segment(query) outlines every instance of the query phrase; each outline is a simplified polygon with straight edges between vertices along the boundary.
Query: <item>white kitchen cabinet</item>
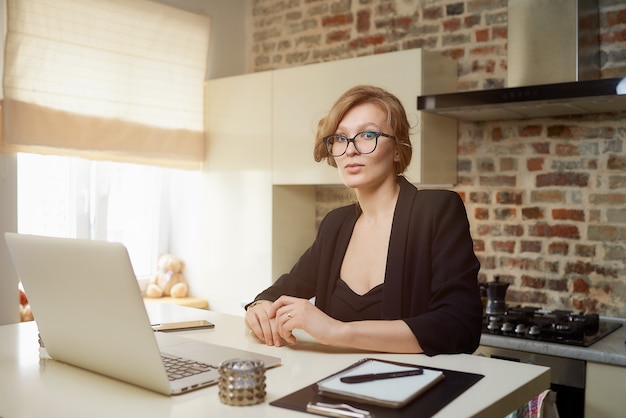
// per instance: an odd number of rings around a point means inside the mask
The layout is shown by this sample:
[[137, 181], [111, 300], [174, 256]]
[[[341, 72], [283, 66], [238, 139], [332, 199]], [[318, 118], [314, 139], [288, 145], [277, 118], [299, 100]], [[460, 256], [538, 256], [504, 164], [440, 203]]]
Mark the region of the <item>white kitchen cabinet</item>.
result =
[[247, 291], [270, 285], [271, 265], [271, 218], [272, 214], [271, 181], [271, 75], [265, 72], [238, 77], [231, 77], [213, 80], [206, 84], [206, 120], [207, 152], [205, 162], [205, 173], [206, 213], [202, 214], [204, 224], [203, 235], [208, 243], [203, 263], [203, 282], [202, 297], [208, 300], [211, 309], [223, 312], [242, 314], [241, 301]]
[[202, 297], [208, 300], [211, 310], [241, 315], [243, 303], [271, 284], [281, 273], [289, 270], [297, 258], [311, 243], [315, 234], [315, 188], [311, 186], [272, 186], [272, 137], [271, 98], [272, 76], [271, 71], [211, 80], [207, 82], [205, 91], [206, 109], [207, 152], [204, 170], [205, 212], [199, 222], [207, 248], [202, 261]]
[[283, 69], [274, 71], [273, 102], [273, 184], [342, 184], [337, 170], [324, 162], [317, 163], [312, 159], [317, 123], [344, 91], [358, 84], [372, 84], [390, 91], [402, 101], [412, 126], [413, 159], [406, 175], [412, 183], [451, 184], [456, 183], [457, 120], [429, 114], [423, 116], [417, 110], [417, 96], [426, 94], [450, 92], [456, 90], [457, 76], [457, 65], [455, 61], [436, 53], [417, 49], [333, 61]]
[[585, 417], [622, 418], [626, 410], [626, 367], [615, 366], [592, 362], [587, 362], [586, 370]]

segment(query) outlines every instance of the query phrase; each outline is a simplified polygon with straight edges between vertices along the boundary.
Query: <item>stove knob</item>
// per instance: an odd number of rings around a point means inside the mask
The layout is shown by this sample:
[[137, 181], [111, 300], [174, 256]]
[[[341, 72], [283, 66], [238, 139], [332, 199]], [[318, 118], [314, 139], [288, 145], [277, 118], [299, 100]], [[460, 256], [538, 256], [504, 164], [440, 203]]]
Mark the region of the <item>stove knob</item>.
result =
[[526, 330], [526, 326], [523, 324], [518, 324], [515, 329], [515, 333], [518, 334], [524, 334]]
[[504, 332], [510, 332], [514, 329], [513, 328], [512, 324], [508, 322], [504, 322], [501, 327], [501, 331]]
[[535, 337], [540, 335], [540, 327], [536, 325], [532, 325], [529, 330], [529, 335]]
[[488, 325], [487, 326], [488, 330], [492, 332], [497, 332], [499, 329], [499, 327], [496, 321], [490, 321]]

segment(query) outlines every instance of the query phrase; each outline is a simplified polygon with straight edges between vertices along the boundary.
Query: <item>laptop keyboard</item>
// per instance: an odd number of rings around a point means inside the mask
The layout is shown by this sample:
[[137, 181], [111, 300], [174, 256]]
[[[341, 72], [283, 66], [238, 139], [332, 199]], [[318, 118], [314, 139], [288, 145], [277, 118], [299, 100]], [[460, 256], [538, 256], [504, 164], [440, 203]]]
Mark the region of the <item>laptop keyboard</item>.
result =
[[212, 365], [167, 354], [161, 353], [161, 357], [167, 373], [169, 380], [172, 381], [202, 373], [213, 369], [217, 369], [217, 367]]

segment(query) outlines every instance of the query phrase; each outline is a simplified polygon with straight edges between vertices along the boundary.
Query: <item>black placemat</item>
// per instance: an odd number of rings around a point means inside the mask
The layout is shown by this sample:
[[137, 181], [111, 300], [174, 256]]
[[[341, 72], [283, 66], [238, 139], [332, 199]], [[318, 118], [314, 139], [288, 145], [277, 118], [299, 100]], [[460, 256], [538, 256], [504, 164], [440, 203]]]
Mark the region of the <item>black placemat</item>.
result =
[[[367, 410], [376, 417], [400, 417], [427, 418], [432, 416], [485, 376], [483, 375], [450, 370], [424, 367], [425, 368], [444, 372], [445, 378], [403, 408], [397, 409], [350, 401], [349, 404], [357, 408]], [[317, 384], [315, 383], [269, 403], [271, 405], [303, 412], [307, 412], [307, 402], [338, 403], [344, 402], [325, 396], [319, 395], [317, 391]]]

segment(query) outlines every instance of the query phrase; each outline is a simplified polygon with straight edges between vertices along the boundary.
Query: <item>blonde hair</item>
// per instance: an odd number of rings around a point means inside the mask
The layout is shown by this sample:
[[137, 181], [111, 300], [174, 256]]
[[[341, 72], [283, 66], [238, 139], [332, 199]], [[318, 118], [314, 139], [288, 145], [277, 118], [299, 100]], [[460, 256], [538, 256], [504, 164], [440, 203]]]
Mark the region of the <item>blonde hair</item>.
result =
[[319, 162], [325, 159], [330, 166], [337, 167], [334, 158], [329, 155], [323, 141], [324, 137], [335, 133], [339, 124], [347, 113], [356, 106], [370, 102], [378, 107], [387, 114], [387, 122], [393, 131], [395, 138], [395, 147], [400, 159], [396, 163], [396, 174], [402, 174], [410, 163], [412, 155], [412, 148], [409, 135], [410, 127], [404, 107], [396, 96], [379, 87], [367, 85], [358, 85], [348, 90], [340, 96], [330, 109], [327, 115], [320, 120], [317, 127], [314, 154], [315, 161]]

